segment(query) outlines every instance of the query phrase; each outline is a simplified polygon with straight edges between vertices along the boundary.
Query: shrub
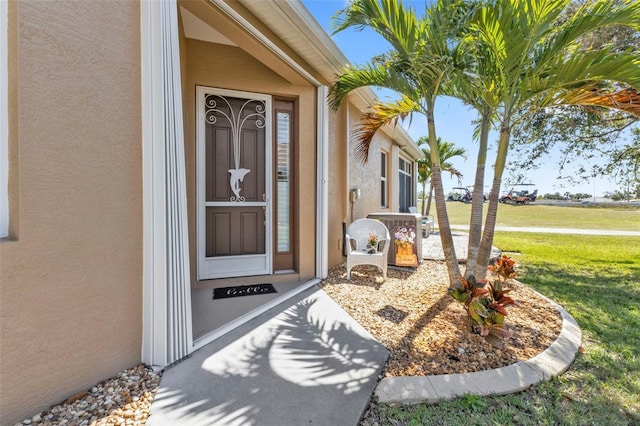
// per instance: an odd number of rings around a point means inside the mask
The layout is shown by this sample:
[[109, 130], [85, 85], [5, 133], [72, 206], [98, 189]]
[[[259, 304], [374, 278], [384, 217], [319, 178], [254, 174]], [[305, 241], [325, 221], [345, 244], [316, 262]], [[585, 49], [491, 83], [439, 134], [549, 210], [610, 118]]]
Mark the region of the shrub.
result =
[[448, 293], [455, 299], [463, 304], [472, 324], [472, 330], [485, 337], [491, 334], [503, 338], [509, 338], [510, 334], [504, 325], [504, 319], [507, 314], [506, 306], [514, 304], [514, 300], [506, 295], [510, 290], [503, 289], [503, 283], [517, 275], [514, 268], [515, 262], [507, 256], [503, 256], [490, 269], [500, 277], [498, 281], [493, 283], [486, 280], [476, 280], [473, 274], [466, 278], [459, 276], [459, 286], [449, 288]]
[[503, 284], [510, 279], [516, 278], [518, 274], [515, 268], [515, 261], [507, 255], [503, 255], [497, 259], [495, 263], [489, 266], [488, 269], [498, 275]]

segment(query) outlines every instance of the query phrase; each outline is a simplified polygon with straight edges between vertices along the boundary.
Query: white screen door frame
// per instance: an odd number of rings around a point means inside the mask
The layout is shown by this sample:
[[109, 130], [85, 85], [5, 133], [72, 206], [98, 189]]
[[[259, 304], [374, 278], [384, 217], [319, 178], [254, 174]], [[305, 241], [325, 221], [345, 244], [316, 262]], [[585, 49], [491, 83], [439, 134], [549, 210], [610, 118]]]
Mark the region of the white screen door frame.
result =
[[[272, 273], [272, 150], [272, 99], [269, 95], [207, 87], [197, 86], [197, 97], [196, 165], [197, 219], [196, 227], [197, 237], [197, 280], [257, 275], [268, 275]], [[264, 106], [264, 111], [259, 111], [263, 115], [265, 136], [264, 171], [265, 193], [262, 200], [245, 201], [241, 189], [242, 175], [234, 181], [233, 174], [229, 169], [230, 186], [235, 194], [227, 201], [207, 201], [206, 188], [206, 139], [207, 111], [211, 111], [213, 107], [204, 105], [209, 95], [221, 98], [237, 98], [261, 102]], [[207, 222], [206, 211], [208, 207], [233, 207], [239, 206], [260, 208], [264, 210], [265, 242], [264, 253], [207, 257]], [[237, 135], [241, 133], [243, 123], [239, 116], [229, 120]], [[239, 164], [238, 158], [235, 164]]]

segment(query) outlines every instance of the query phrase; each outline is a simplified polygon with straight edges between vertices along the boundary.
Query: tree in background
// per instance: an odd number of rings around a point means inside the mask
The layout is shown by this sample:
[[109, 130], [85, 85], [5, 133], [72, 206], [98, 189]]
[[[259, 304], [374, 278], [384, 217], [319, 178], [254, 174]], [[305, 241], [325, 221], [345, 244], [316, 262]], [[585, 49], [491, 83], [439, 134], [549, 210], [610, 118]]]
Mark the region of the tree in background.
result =
[[[596, 108], [587, 110], [583, 108], [565, 107], [537, 111], [531, 115], [526, 124], [515, 128], [512, 136], [513, 160], [507, 170], [514, 181], [522, 181], [527, 172], [538, 168], [543, 161], [547, 166], [550, 160], [556, 162], [558, 169], [558, 179], [566, 180], [569, 185], [587, 181], [597, 176], [607, 176], [614, 180], [622, 192], [640, 186], [640, 121], [636, 115]], [[578, 42], [582, 50], [597, 50], [608, 48], [615, 52], [640, 49], [640, 33], [629, 26], [611, 25], [599, 28], [581, 37]], [[561, 21], [565, 22], [576, 13], [582, 2], [574, 1], [566, 7]], [[613, 4], [624, 5], [624, 0], [610, 0]]]
[[[433, 191], [433, 184], [429, 181], [431, 174], [430, 151], [427, 138], [423, 136], [418, 139], [417, 144], [422, 150], [425, 156], [423, 160], [418, 160], [418, 181], [422, 186], [423, 201], [422, 206], [422, 216], [429, 215]], [[457, 147], [451, 142], [443, 141], [438, 136], [437, 142], [442, 171], [450, 173], [451, 177], [456, 177], [460, 185], [463, 174], [455, 168], [449, 160], [458, 156], [466, 159], [466, 149]], [[428, 180], [430, 186], [427, 203], [423, 202], [426, 197], [427, 199], [426, 186]]]
[[543, 162], [555, 161], [558, 168], [558, 178], [566, 180], [569, 185], [587, 181], [597, 176], [607, 176], [617, 183], [619, 188], [623, 190], [640, 186], [640, 122], [635, 116], [603, 111], [595, 112], [566, 108], [553, 111], [540, 111], [530, 119], [527, 126], [522, 126], [513, 133], [514, 160], [509, 167], [509, 174], [515, 180], [519, 180], [529, 171], [537, 168]]

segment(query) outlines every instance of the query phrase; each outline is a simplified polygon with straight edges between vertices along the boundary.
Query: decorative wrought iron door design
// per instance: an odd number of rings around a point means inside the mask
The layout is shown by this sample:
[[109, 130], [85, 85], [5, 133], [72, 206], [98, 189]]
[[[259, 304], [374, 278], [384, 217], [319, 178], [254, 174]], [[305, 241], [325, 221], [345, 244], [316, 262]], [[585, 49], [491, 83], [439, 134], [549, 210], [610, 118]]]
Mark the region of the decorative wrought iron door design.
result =
[[200, 115], [198, 144], [199, 212], [199, 256], [198, 279], [253, 275], [271, 273], [270, 179], [271, 111], [271, 101], [269, 96], [198, 87], [198, 98]]

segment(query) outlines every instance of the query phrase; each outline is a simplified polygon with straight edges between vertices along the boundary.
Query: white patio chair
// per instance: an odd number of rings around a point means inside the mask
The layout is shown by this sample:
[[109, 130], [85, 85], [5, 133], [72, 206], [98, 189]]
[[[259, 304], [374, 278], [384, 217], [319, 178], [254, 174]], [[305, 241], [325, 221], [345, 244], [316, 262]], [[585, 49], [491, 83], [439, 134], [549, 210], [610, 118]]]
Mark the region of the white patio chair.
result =
[[[352, 268], [357, 265], [370, 265], [377, 266], [383, 274], [383, 279], [386, 280], [387, 274], [387, 255], [391, 241], [389, 232], [387, 228], [382, 222], [372, 219], [358, 219], [350, 224], [346, 232], [347, 260], [346, 264], [347, 272], [346, 278], [350, 280], [350, 273]], [[368, 253], [367, 246], [370, 234], [376, 234], [378, 240], [377, 249], [375, 253]]]
[[[421, 220], [422, 224], [422, 238], [428, 238], [431, 232], [434, 222], [434, 218], [431, 214], [426, 216], [422, 216]], [[418, 208], [415, 206], [408, 207], [410, 213], [414, 214], [418, 214]]]

